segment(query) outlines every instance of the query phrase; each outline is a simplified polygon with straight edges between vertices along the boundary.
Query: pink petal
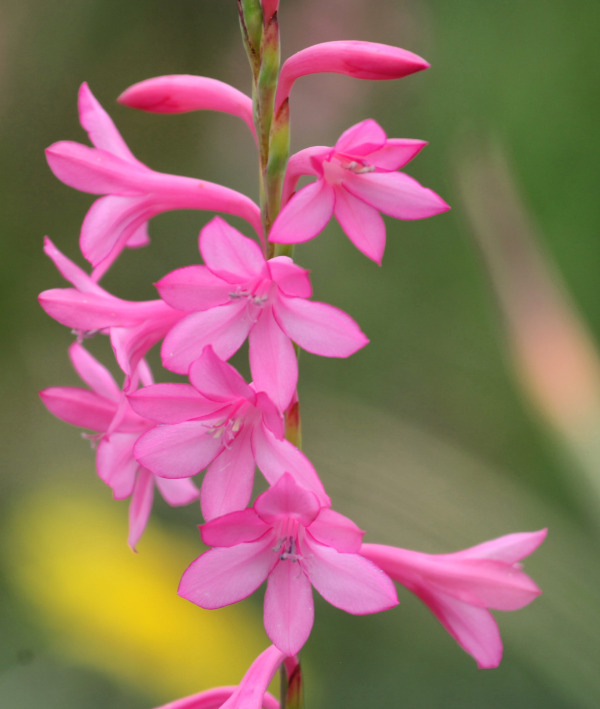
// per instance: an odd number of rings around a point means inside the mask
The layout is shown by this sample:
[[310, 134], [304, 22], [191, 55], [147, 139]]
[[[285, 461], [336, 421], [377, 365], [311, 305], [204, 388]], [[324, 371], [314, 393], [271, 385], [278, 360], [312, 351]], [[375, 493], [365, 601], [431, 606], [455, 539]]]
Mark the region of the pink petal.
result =
[[79, 89], [78, 104], [80, 122], [95, 147], [111, 153], [125, 160], [133, 162], [138, 162], [129, 149], [109, 116], [96, 99], [89, 88], [88, 84], [84, 82]]
[[333, 153], [333, 148], [325, 146], [314, 146], [298, 152], [291, 156], [287, 164], [282, 196], [282, 204], [285, 205], [295, 191], [297, 183], [301, 176], [306, 175], [314, 175], [318, 177], [322, 177], [322, 170], [317, 169], [316, 166], [320, 165], [325, 159], [329, 159]]
[[271, 485], [275, 484], [284, 473], [289, 473], [300, 486], [315, 494], [321, 505], [326, 506], [331, 503], [320, 479], [310, 461], [302, 452], [286, 439], [277, 439], [271, 431], [262, 426], [255, 426], [253, 433], [253, 448], [257, 466]]
[[108, 370], [83, 347], [79, 343], [75, 342], [69, 348], [69, 355], [72, 363], [75, 369], [83, 381], [99, 396], [112, 401], [118, 402], [121, 396], [121, 392], [114, 379]]
[[289, 404], [296, 390], [298, 375], [297, 357], [290, 339], [282, 330], [274, 318], [271, 306], [267, 305], [262, 310], [260, 316], [249, 334], [249, 349], [250, 367], [255, 388], [266, 393], [280, 411], [284, 411]]
[[354, 553], [360, 551], [362, 540], [364, 533], [353, 521], [341, 514], [327, 507], [323, 507], [320, 511], [318, 516], [308, 528], [308, 534], [318, 543], [325, 546], [332, 547], [339, 552]]
[[399, 219], [409, 220], [426, 218], [446, 211], [451, 208], [433, 191], [420, 185], [416, 180], [401, 172], [388, 172], [384, 173], [373, 172], [369, 173], [357, 174], [348, 173], [343, 182], [345, 188], [352, 194], [383, 213]]
[[222, 709], [225, 703], [237, 688], [234, 686], [225, 686], [208, 690], [173, 701], [156, 708], [157, 709]]
[[129, 395], [128, 399], [133, 409], [140, 415], [159, 423], [174, 424], [193, 419], [207, 416], [213, 414], [223, 407], [216, 405], [214, 401], [209, 401], [192, 386], [180, 383], [163, 383], [142, 388]]
[[273, 257], [268, 262], [268, 267], [273, 281], [275, 281], [279, 289], [286, 295], [294, 297], [309, 297], [313, 294], [309, 276], [309, 271], [294, 264], [291, 258], [285, 256]]
[[313, 493], [297, 484], [289, 473], [284, 473], [278, 481], [256, 499], [254, 506], [256, 513], [267, 523], [273, 525], [285, 517], [296, 520], [303, 526], [309, 525], [317, 516], [321, 506]]
[[329, 603], [350, 613], [358, 615], [378, 612], [394, 607], [398, 602], [394, 585], [390, 578], [376, 565], [356, 554], [338, 552], [334, 548], [322, 545], [311, 540], [307, 534], [302, 544], [304, 557], [302, 561], [312, 585]]
[[[133, 241], [145, 227], [147, 221], [161, 211], [156, 202], [156, 198], [151, 195], [122, 196], [116, 195], [110, 195], [97, 199], [88, 211], [83, 222], [80, 237], [80, 249], [85, 258], [97, 269], [101, 264], [104, 272], [126, 246], [131, 245]], [[108, 264], [103, 263], [108, 260]]]
[[155, 476], [154, 481], [163, 499], [171, 506], [181, 506], [186, 505], [199, 498], [199, 491], [191, 480], [186, 478], [182, 479], [168, 479]]
[[266, 691], [277, 670], [285, 659], [284, 655], [276, 646], [271, 646], [262, 652], [252, 664], [237, 689], [221, 709], [279, 709], [279, 703]]
[[66, 422], [93, 431], [104, 432], [108, 429], [115, 415], [117, 407], [115, 402], [99, 397], [96, 393], [85, 389], [70, 387], [52, 387], [44, 390], [39, 393], [43, 403], [51, 413]]
[[234, 405], [238, 399], [253, 401], [255, 396], [253, 391], [234, 367], [220, 359], [214, 352], [211, 346], [207, 345], [198, 359], [193, 362], [189, 370], [189, 378], [194, 387], [205, 397], [212, 402], [215, 409], [215, 404], [223, 405], [225, 404]]
[[133, 551], [136, 551], [136, 546], [144, 531], [148, 521], [152, 506], [153, 501], [154, 485], [152, 473], [143, 469], [140, 469], [137, 476], [129, 508], [129, 529], [128, 544]]
[[200, 528], [202, 540], [207, 546], [231, 547], [243, 543], [257, 541], [272, 528], [264, 522], [260, 518], [252, 508], [232, 512], [203, 524]]
[[270, 574], [268, 580], [264, 606], [264, 621], [266, 633], [277, 648], [287, 655], [293, 655], [299, 652], [310, 635], [314, 620], [314, 609], [311, 585], [298, 563], [288, 560], [278, 563]]
[[155, 284], [162, 299], [174, 308], [185, 311], [202, 311], [230, 302], [231, 285], [220, 277], [213, 274], [205, 265], [192, 265], [170, 272]]
[[265, 269], [265, 259], [260, 248], [257, 243], [246, 237], [219, 217], [215, 217], [202, 229], [199, 239], [199, 248], [206, 265], [213, 274], [232, 284], [242, 284], [254, 279], [262, 274]]
[[299, 298], [287, 298], [281, 294], [274, 308], [274, 314], [284, 333], [300, 347], [314, 354], [331, 357], [347, 357], [366, 345], [369, 341], [352, 318], [342, 311], [330, 305]]
[[426, 141], [411, 139], [388, 139], [385, 145], [380, 149], [369, 154], [368, 157], [368, 162], [379, 170], [392, 171], [400, 169], [416, 156], [427, 144]]
[[469, 559], [485, 558], [513, 564], [530, 555], [545, 540], [547, 533], [547, 528], [534, 532], [525, 532], [506, 535], [449, 555], [454, 558]]
[[190, 477], [198, 473], [211, 463], [218, 453], [222, 445], [221, 441], [208, 433], [207, 423], [203, 421], [187, 421], [182, 423], [155, 427], [139, 438], [134, 451], [136, 459], [145, 467], [155, 474], [167, 478], [179, 478]]
[[343, 184], [336, 189], [336, 196], [335, 215], [342, 229], [347, 235], [355, 246], [365, 255], [380, 265], [385, 247], [386, 239], [386, 234], [384, 221], [377, 210], [354, 196], [346, 190]]
[[284, 62], [281, 70], [275, 104], [276, 112], [289, 96], [293, 84], [297, 78], [308, 74], [328, 72], [345, 74], [357, 78], [373, 80], [397, 79], [427, 68], [429, 64], [416, 55], [406, 50], [382, 44], [359, 41], [334, 41], [311, 46], [293, 55]]
[[95, 293], [99, 295], [105, 295], [108, 293], [102, 288], [83, 270], [60, 252], [48, 237], [44, 237], [44, 251], [51, 259], [63, 277], [75, 287], [77, 291]]
[[325, 228], [333, 213], [335, 198], [333, 189], [323, 178], [301, 189], [287, 202], [274, 222], [269, 235], [269, 241], [277, 243], [299, 243], [307, 241], [316, 236]]
[[210, 520], [228, 513], [245, 508], [251, 499], [254, 477], [255, 463], [250, 443], [251, 429], [244, 427], [238, 434], [233, 442], [224, 446], [219, 454], [207, 468], [201, 488], [201, 507], [204, 518]]
[[265, 392], [260, 391], [256, 393], [256, 406], [260, 411], [262, 415], [262, 423], [279, 440], [283, 439], [285, 432], [285, 424], [283, 414], [277, 407]]
[[124, 499], [132, 494], [139, 465], [133, 456], [133, 447], [137, 436], [118, 432], [102, 438], [98, 445], [96, 459], [97, 470], [99, 477], [113, 490], [114, 499]]
[[335, 153], [347, 153], [355, 155], [366, 155], [383, 147], [387, 138], [386, 134], [379, 124], [374, 119], [367, 119], [347, 129], [340, 137], [336, 143], [335, 148]]
[[253, 323], [245, 314], [246, 304], [242, 301], [232, 303], [189, 315], [179, 322], [165, 337], [161, 350], [163, 365], [171, 371], [186, 375], [192, 362], [202, 354], [206, 346], [211, 345], [218, 356], [225, 360], [232, 356], [244, 342]]
[[251, 595], [264, 581], [278, 558], [271, 549], [272, 541], [269, 537], [255, 542], [250, 542], [231, 547], [213, 548], [204, 553], [186, 569], [179, 585], [178, 594], [203, 608], [210, 609], [220, 608], [237, 602]]
[[130, 107], [156, 113], [180, 113], [198, 110], [212, 110], [231, 114], [239, 117], [246, 123], [254, 135], [252, 99], [228, 84], [211, 78], [189, 75], [168, 75], [149, 79], [135, 84], [127, 89], [118, 97], [117, 101]]
[[475, 607], [444, 595], [432, 593], [425, 589], [419, 589], [418, 596], [430, 609], [448, 632], [467, 653], [474, 657], [480, 669], [494, 668], [498, 666], [502, 657], [502, 643], [497, 624], [490, 612], [482, 608]]

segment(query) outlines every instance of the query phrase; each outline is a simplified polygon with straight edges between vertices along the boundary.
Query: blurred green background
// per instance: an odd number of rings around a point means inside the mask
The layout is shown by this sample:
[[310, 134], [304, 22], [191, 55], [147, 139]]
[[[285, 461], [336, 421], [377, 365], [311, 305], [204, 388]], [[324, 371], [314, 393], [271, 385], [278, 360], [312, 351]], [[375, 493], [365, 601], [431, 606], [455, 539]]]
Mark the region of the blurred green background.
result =
[[[346, 362], [301, 355], [301, 393], [305, 446], [338, 508], [367, 530], [366, 540], [434, 552], [451, 551], [514, 531], [550, 528], [548, 539], [525, 566], [545, 592], [527, 610], [497, 615], [505, 644], [504, 661], [498, 670], [479, 671], [422, 605], [402, 590], [398, 609], [373, 617], [351, 617], [317, 600], [315, 629], [304, 651], [307, 707], [571, 708], [600, 706], [599, 479], [600, 210], [597, 192], [600, 152], [597, 39], [600, 5], [592, 0], [525, 2], [466, 0], [281, 0], [280, 16], [284, 57], [316, 41], [353, 38], [404, 46], [431, 61], [431, 70], [397, 82], [367, 83], [333, 75], [300, 79], [292, 95], [293, 149], [334, 142], [346, 127], [369, 116], [378, 119], [390, 137], [422, 138], [431, 143], [406, 171], [449, 201], [454, 210], [435, 219], [403, 223], [388, 221], [388, 243], [382, 269], [360, 256], [334, 223], [321, 238], [297, 248], [297, 262], [311, 269], [316, 299], [332, 303], [354, 315], [372, 343]], [[260, 597], [232, 612], [206, 614], [174, 596], [181, 570], [199, 553], [197, 507], [176, 511], [158, 503], [136, 557], [125, 547], [127, 504], [110, 502], [110, 492], [96, 477], [88, 441], [44, 411], [36, 392], [47, 386], [78, 384], [65, 352], [73, 337], [38, 308], [36, 295], [64, 283], [41, 250], [44, 233], [83, 266], [76, 237], [92, 197], [71, 191], [51, 176], [42, 150], [57, 139], [86, 141], [75, 111], [78, 86], [85, 81], [112, 116], [135, 155], [154, 169], [219, 181], [257, 198], [254, 149], [246, 128], [234, 118], [205, 114], [154, 116], [122, 108], [113, 101], [126, 86], [148, 77], [179, 72], [214, 76], [249, 92], [249, 74], [239, 38], [234, 0], [4, 0], [0, 6], [0, 114], [2, 319], [2, 464], [0, 468], [0, 706], [14, 709], [147, 708], [218, 683], [235, 683], [266, 642], [260, 627]], [[151, 224], [152, 246], [124, 254], [102, 283], [119, 296], [135, 299], [153, 298], [153, 282], [172, 269], [197, 260], [197, 233], [210, 214], [182, 213], [158, 216]]]

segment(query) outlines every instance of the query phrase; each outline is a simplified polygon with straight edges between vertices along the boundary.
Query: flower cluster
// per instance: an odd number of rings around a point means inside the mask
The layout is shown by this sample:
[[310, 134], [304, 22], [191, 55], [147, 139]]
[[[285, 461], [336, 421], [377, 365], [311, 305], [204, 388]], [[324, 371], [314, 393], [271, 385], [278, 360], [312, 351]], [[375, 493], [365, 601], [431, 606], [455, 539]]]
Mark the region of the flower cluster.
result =
[[[402, 49], [365, 42], [329, 42], [304, 49], [278, 67], [278, 2], [243, 3], [242, 23], [255, 83], [254, 100], [218, 80], [192, 76], [168, 76], [144, 81], [125, 91], [119, 99], [125, 105], [157, 113], [212, 109], [238, 116], [248, 125], [259, 149], [262, 204], [231, 189], [203, 180], [155, 172], [134, 157], [110, 118], [84, 83], [79, 94], [80, 121], [94, 147], [63, 141], [48, 147], [47, 158], [52, 172], [67, 185], [99, 196], [83, 221], [79, 248], [91, 266], [89, 274], [66, 257], [47, 239], [44, 248], [70, 286], [42, 292], [39, 301], [47, 313], [77, 334], [69, 352], [74, 367], [88, 388], [52, 387], [41, 392], [42, 402], [59, 418], [94, 432], [98, 476], [112, 488], [115, 499], [131, 498], [129, 543], [134, 549], [150, 516], [154, 485], [170, 505], [185, 505], [199, 498], [205, 523], [199, 529], [208, 549], [183, 572], [178, 594], [204, 608], [216, 609], [248, 597], [266, 581], [263, 625], [273, 645], [258, 657], [239, 687], [214, 689], [167, 705], [170, 709], [278, 706], [265, 690], [279, 665], [292, 672], [313, 625], [313, 588], [332, 605], [356, 615], [388, 610], [397, 604], [396, 581], [425, 602], [452, 636], [483, 667], [497, 666], [503, 650], [496, 625], [487, 608], [511, 610], [527, 605], [540, 591], [517, 564], [543, 541], [545, 531], [510, 535], [454, 554], [432, 555], [362, 542], [364, 533], [349, 519], [335, 511], [318, 474], [299, 446], [297, 347], [324, 357], [347, 358], [369, 343], [356, 321], [335, 306], [313, 300], [309, 273], [292, 259], [292, 245], [319, 236], [333, 215], [359, 251], [380, 265], [385, 248], [385, 215], [406, 220], [428, 218], [449, 209], [443, 199], [400, 170], [426, 145], [422, 140], [388, 138], [382, 127], [370, 118], [347, 129], [332, 147], [309, 147], [288, 158], [290, 92], [298, 77], [328, 71], [368, 80], [397, 79], [428, 67], [423, 59]], [[131, 302], [110, 294], [99, 282], [124, 249], [148, 244], [148, 222], [155, 214], [175, 209], [194, 209], [238, 216], [247, 222], [250, 238], [216, 215], [202, 227], [199, 238], [200, 264], [185, 265], [158, 280], [156, 301]], [[107, 335], [123, 378], [123, 386], [82, 346], [85, 339], [97, 333]], [[187, 378], [188, 383], [155, 383], [145, 355], [160, 342], [163, 368]], [[248, 339], [250, 384], [228, 361]], [[263, 475], [269, 487], [252, 502], [255, 468]], [[306, 176], [315, 180], [296, 191], [299, 178]], [[250, 7], [259, 12], [261, 22], [250, 21]], [[204, 473], [199, 490], [191, 480]]]

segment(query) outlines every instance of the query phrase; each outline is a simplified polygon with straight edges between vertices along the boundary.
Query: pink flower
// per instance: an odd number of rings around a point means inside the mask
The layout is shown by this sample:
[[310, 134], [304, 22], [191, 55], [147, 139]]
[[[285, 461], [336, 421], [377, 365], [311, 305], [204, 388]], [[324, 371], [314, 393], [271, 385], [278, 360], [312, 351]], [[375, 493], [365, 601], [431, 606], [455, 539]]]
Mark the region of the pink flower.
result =
[[428, 63], [420, 57], [404, 49], [382, 44], [362, 41], [332, 41], [311, 46], [291, 56], [284, 62], [280, 74], [275, 104], [276, 114], [289, 97], [293, 83], [301, 76], [317, 73], [340, 73], [356, 78], [371, 80], [387, 80], [401, 78], [429, 67]]
[[[333, 148], [319, 146], [299, 152], [290, 159], [284, 190], [284, 207], [275, 222], [269, 235], [269, 241], [280, 243], [297, 243], [306, 241], [318, 235], [334, 215], [354, 245], [368, 257], [380, 264], [384, 252], [386, 235], [384, 222], [379, 212], [404, 220], [421, 219], [446, 211], [449, 207], [437, 194], [398, 170], [413, 158], [425, 145], [423, 141], [403, 139], [387, 139], [385, 132], [374, 120], [369, 119], [355, 125], [344, 132]], [[307, 174], [317, 176], [318, 180], [303, 188], [289, 199], [300, 176]]]
[[228, 84], [212, 78], [189, 75], [169, 75], [149, 79], [135, 84], [124, 91], [117, 99], [119, 103], [134, 108], [157, 113], [180, 113], [198, 110], [210, 110], [228, 113], [239, 117], [246, 123], [254, 136], [253, 110], [251, 98]]
[[331, 504], [316, 472], [307, 458], [284, 437], [283, 416], [264, 392], [256, 392], [232, 366], [219, 359], [209, 346], [190, 367], [189, 376], [192, 386], [181, 384], [159, 384], [143, 388], [129, 397], [133, 409], [142, 415], [166, 425], [157, 426], [140, 437], [135, 446], [134, 454], [140, 463], [157, 475], [167, 478], [189, 477], [208, 467], [201, 488], [201, 504], [204, 517], [208, 520], [246, 507], [251, 497], [256, 464], [270, 484], [275, 483], [286, 470], [301, 484], [314, 492], [322, 504]]
[[53, 144], [46, 151], [48, 163], [55, 176], [66, 184], [79, 190], [95, 194], [106, 195], [93, 204], [83, 223], [80, 242], [82, 252], [95, 268], [95, 275], [104, 273], [125, 246], [136, 247], [148, 243], [147, 221], [160, 212], [178, 209], [194, 209], [218, 211], [236, 215], [245, 219], [262, 235], [260, 211], [256, 204], [247, 197], [233, 190], [207, 181], [155, 172], [136, 159], [130, 151], [111, 120], [84, 82], [79, 93], [80, 120], [95, 147], [91, 148], [74, 142], [64, 141]]
[[[131, 498], [129, 510], [129, 545], [134, 549], [146, 526], [152, 505], [155, 484], [168, 504], [175, 506], [185, 505], [198, 498], [199, 492], [189, 480], [164, 480], [155, 476], [136, 461], [133, 455], [133, 447], [138, 437], [155, 423], [140, 416], [131, 409], [126, 398], [108, 371], [78, 343], [74, 343], [69, 350], [70, 357], [75, 369], [90, 389], [71, 387], [51, 387], [40, 392], [41, 399], [50, 412], [68, 423], [95, 431], [102, 435], [91, 438], [99, 441], [97, 448], [97, 471], [100, 478], [112, 488], [115, 499]], [[146, 382], [151, 381], [151, 376], [143, 361], [136, 374], [135, 385], [139, 376]]]
[[290, 258], [283, 256], [266, 260], [257, 244], [217, 217], [204, 227], [200, 235], [199, 246], [205, 265], [190, 266], [173, 271], [156, 284], [162, 298], [172, 307], [192, 313], [181, 320], [167, 335], [162, 346], [163, 365], [168, 369], [185, 374], [193, 360], [197, 359], [208, 344], [221, 359], [229, 359], [249, 336], [250, 366], [256, 391], [265, 391], [281, 412], [285, 410], [295, 392], [298, 373], [293, 343], [312, 353], [332, 357], [348, 357], [369, 342], [355, 322], [346, 314], [332, 306], [307, 300], [312, 293], [307, 271], [294, 264]]
[[248, 670], [238, 687], [221, 687], [202, 692], [170, 703], [157, 708], [162, 709], [279, 709], [279, 703], [272, 695], [268, 693], [267, 689], [277, 670], [283, 662], [292, 666], [298, 662], [294, 657], [287, 657], [274, 646], [270, 646], [257, 657]]
[[264, 609], [264, 621], [267, 634], [276, 647], [287, 655], [295, 655], [306, 642], [312, 628], [314, 615], [311, 585], [331, 604], [353, 614], [367, 614], [389, 609], [398, 603], [396, 593], [391, 580], [373, 564], [359, 555], [362, 533], [351, 520], [321, 505], [314, 494], [298, 485], [287, 472], [272, 487], [257, 498], [253, 508], [223, 516], [200, 526], [203, 542], [213, 547], [193, 562], [184, 573], [179, 588], [179, 595], [204, 608], [211, 609], [223, 607], [246, 598], [268, 578]]
[[49, 289], [41, 293], [38, 299], [45, 312], [62, 324], [75, 330], [81, 339], [91, 333], [99, 332], [108, 333], [119, 365], [127, 377], [125, 389], [129, 390], [131, 377], [138, 364], [145, 355], [183, 315], [180, 311], [172, 309], [161, 300], [138, 302], [126, 301], [112, 295], [96, 283], [94, 279], [61, 253], [47, 236], [44, 242], [44, 251], [52, 260], [63, 277], [72, 284], [74, 288]]
[[499, 664], [502, 656], [502, 645], [497, 624], [488, 608], [500, 610], [517, 610], [527, 605], [542, 592], [531, 578], [521, 571], [519, 561], [533, 552], [544, 540], [547, 530], [543, 529], [537, 532], [511, 534], [455, 553], [431, 555], [377, 544], [363, 544], [360, 550], [361, 555], [375, 563], [392, 578], [418, 596], [430, 609], [450, 634], [466, 652], [472, 655], [480, 668], [493, 668]]

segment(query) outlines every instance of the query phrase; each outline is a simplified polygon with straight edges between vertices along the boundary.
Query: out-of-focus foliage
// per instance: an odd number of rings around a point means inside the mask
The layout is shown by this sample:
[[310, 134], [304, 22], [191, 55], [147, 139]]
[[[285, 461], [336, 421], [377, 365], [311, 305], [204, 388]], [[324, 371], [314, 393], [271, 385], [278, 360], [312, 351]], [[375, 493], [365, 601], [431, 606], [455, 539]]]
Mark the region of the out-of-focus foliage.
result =
[[[514, 375], [505, 323], [479, 242], [473, 239], [473, 212], [499, 199], [484, 183], [469, 192], [466, 175], [486, 144], [501, 145], [513, 190], [537, 236], [533, 244], [561, 276], [588, 342], [600, 349], [598, 164], [600, 159], [597, 41], [600, 6], [591, 0], [506, 3], [471, 0], [281, 0], [280, 18], [285, 55], [320, 40], [355, 38], [400, 45], [429, 59], [432, 69], [398, 82], [373, 84], [332, 76], [302, 78], [292, 96], [293, 148], [333, 143], [345, 127], [372, 115], [391, 137], [425, 138], [431, 145], [406, 170], [452, 204], [452, 213], [420, 222], [388, 223], [388, 243], [382, 269], [364, 259], [333, 224], [320, 238], [297, 249], [297, 261], [311, 269], [316, 299], [342, 307], [360, 323], [372, 344], [345, 362], [301, 356], [301, 392], [305, 446], [323, 476], [337, 509], [355, 518], [371, 540], [442, 553], [510, 532], [550, 526], [548, 540], [526, 565], [545, 593], [523, 612], [498, 615], [506, 654], [499, 670], [479, 672], [424, 608], [405, 593], [397, 610], [374, 617], [355, 619], [317, 602], [315, 630], [306, 650], [307, 707], [396, 706], [594, 708], [600, 704], [600, 685], [595, 664], [600, 634], [597, 510], [579, 497], [582, 469], [600, 469], [593, 429], [569, 437], [542, 413]], [[137, 572], [124, 570], [126, 505], [110, 501], [110, 491], [96, 479], [90, 446], [75, 430], [50, 417], [38, 401], [37, 389], [78, 383], [65, 355], [71, 334], [45, 316], [35, 301], [38, 291], [63, 284], [41, 251], [44, 233], [81, 264], [76, 238], [91, 197], [73, 192], [51, 177], [42, 150], [57, 139], [85, 140], [75, 111], [78, 86], [85, 79], [115, 120], [134, 153], [153, 168], [222, 182], [256, 198], [255, 154], [247, 129], [233, 118], [214, 115], [151, 116], [122, 108], [113, 101], [129, 84], [159, 74], [195, 73], [213, 76], [249, 91], [249, 74], [239, 38], [234, 0], [128, 0], [6, 0], [0, 7], [0, 178], [3, 432], [0, 474], [3, 565], [0, 577], [0, 705], [18, 709], [141, 708], [240, 674], [260, 646], [260, 599], [242, 610], [254, 617], [249, 642], [227, 630], [213, 651], [191, 606], [189, 628], [157, 606], [154, 613], [174, 628], [170, 647], [156, 624], [122, 627], [126, 640], [110, 633], [135, 594], [103, 604], [99, 588], [94, 613], [111, 609], [105, 622], [84, 623], [80, 611], [93, 600], [81, 583], [97, 562], [99, 582], [115, 590], [129, 572], [129, 594]], [[169, 270], [198, 260], [197, 233], [210, 215], [186, 213], [160, 216], [151, 224], [152, 246], [123, 256], [103, 282], [119, 295], [136, 299], [154, 297], [151, 284]], [[200, 550], [197, 509], [160, 509], [130, 566], [157, 576], [153, 589], [177, 586], [178, 573]], [[190, 666], [183, 679], [165, 679], [181, 632], [187, 642], [198, 626], [197, 649], [177, 664]], [[208, 672], [230, 643], [236, 657], [234, 673]], [[105, 568], [103, 555], [120, 531], [123, 556]], [[539, 362], [568, 341], [540, 343]], [[140, 609], [151, 606], [150, 590], [140, 583]], [[141, 648], [129, 667], [120, 657]], [[139, 657], [150, 658], [144, 676]], [[180, 539], [172, 553], [162, 547]], [[214, 626], [226, 620], [215, 612]]]

